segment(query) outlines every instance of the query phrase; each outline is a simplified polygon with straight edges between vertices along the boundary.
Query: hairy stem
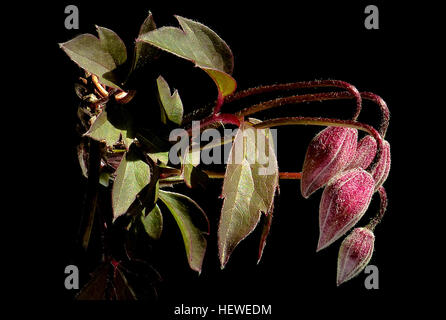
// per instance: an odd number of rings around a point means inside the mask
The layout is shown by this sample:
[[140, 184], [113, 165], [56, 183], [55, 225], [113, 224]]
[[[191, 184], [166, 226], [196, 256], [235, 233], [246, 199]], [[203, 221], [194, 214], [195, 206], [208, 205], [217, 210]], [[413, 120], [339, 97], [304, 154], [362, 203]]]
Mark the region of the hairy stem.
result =
[[369, 92], [361, 92], [361, 96], [365, 99], [369, 100], [375, 103], [379, 106], [381, 112], [382, 118], [379, 130], [378, 130], [382, 137], [384, 138], [386, 134], [389, 125], [390, 117], [390, 113], [386, 103], [381, 97], [373, 93]]
[[388, 203], [387, 196], [387, 194], [384, 187], [380, 186], [378, 189], [378, 191], [380, 198], [380, 208], [377, 214], [369, 223], [366, 227], [367, 228], [373, 232], [376, 226], [376, 225], [380, 223], [386, 211]]
[[[296, 95], [279, 98], [259, 103], [243, 109], [234, 114], [214, 113], [210, 116], [204, 119], [200, 124], [200, 130], [214, 126], [218, 123], [225, 124], [231, 124], [239, 126], [239, 121], [244, 117], [273, 108], [285, 105], [295, 104], [318, 101], [320, 102], [325, 101], [334, 100], [351, 99], [356, 98], [359, 103], [357, 105], [357, 109], [352, 121], [355, 121], [361, 110], [361, 103], [362, 99], [358, 100], [356, 94], [352, 93], [356, 89], [353, 86], [352, 92], [330, 92], [311, 94]], [[383, 138], [385, 135], [389, 124], [390, 114], [388, 108], [384, 100], [376, 94], [369, 92], [363, 92], [358, 95], [363, 98], [374, 102], [380, 107], [382, 118], [379, 130], [379, 132]], [[251, 94], [251, 92], [256, 92], [261, 89], [270, 87], [266, 86], [265, 87], [253, 88], [240, 92], [240, 97], [236, 94], [227, 97], [228, 101], [232, 101]], [[274, 88], [294, 84], [286, 84], [284, 85], [276, 85], [270, 86]], [[220, 110], [221, 104], [221, 100], [218, 101], [216, 109]], [[187, 131], [190, 134], [192, 130], [191, 128]]]
[[224, 104], [224, 99], [220, 91], [218, 94], [218, 98], [215, 106], [213, 112], [214, 115], [219, 113], [222, 105]]
[[234, 114], [238, 117], [244, 117], [250, 115], [276, 107], [293, 104], [303, 103], [307, 102], [335, 100], [350, 99], [355, 98], [350, 93], [346, 92], [328, 92], [324, 93], [296, 95], [285, 97], [275, 99], [257, 104], [246, 108]]
[[[279, 172], [279, 179], [286, 180], [300, 180], [303, 173], [299, 172]], [[168, 184], [184, 183], [184, 178], [180, 176], [175, 176], [177, 177], [167, 178], [161, 178], [160, 183], [165, 185]], [[225, 173], [224, 172], [220, 172], [208, 170], [203, 170], [204, 174], [205, 172], [209, 179], [224, 179], [225, 175]]]
[[[212, 127], [215, 123], [222, 124], [230, 124], [238, 126], [236, 127], [240, 126], [240, 118], [232, 114], [218, 113], [220, 114], [213, 114], [210, 116], [200, 121], [200, 131], [206, 128]], [[193, 127], [190, 127], [187, 131], [188, 135], [192, 134]]]
[[[280, 179], [293, 180], [300, 180], [302, 175], [302, 173], [300, 172], [281, 172], [279, 173], [279, 177]], [[218, 172], [207, 170], [203, 170], [203, 172], [207, 174], [209, 178], [214, 179], [221, 179], [225, 177], [225, 173], [223, 172]]]
[[237, 100], [250, 96], [274, 91], [289, 90], [304, 88], [329, 87], [335, 87], [344, 89], [348, 91], [352, 97], [356, 98], [356, 110], [354, 115], [352, 119], [355, 120], [357, 119], [361, 111], [362, 105], [362, 99], [360, 94], [358, 90], [352, 85], [346, 82], [338, 80], [316, 80], [314, 81], [308, 81], [289, 83], [281, 84], [277, 84], [262, 86], [257, 87], [238, 92], [226, 97], [224, 102], [228, 103]]

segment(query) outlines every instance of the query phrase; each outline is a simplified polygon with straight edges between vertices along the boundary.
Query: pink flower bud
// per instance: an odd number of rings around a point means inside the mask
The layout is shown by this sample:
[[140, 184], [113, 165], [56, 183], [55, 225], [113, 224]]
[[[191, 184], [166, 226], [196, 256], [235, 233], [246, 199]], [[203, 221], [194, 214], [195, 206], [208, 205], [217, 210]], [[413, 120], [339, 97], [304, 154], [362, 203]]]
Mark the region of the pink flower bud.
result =
[[344, 169], [350, 162], [355, 154], [357, 143], [357, 137], [358, 133], [356, 129], [340, 127], [327, 127], [314, 137], [308, 147], [305, 158], [302, 171], [301, 188], [301, 192], [304, 198], [307, 198], [314, 192], [325, 185], [329, 180]]
[[340, 247], [338, 256], [337, 277], [337, 284], [338, 286], [359, 274], [369, 262], [373, 253], [375, 236], [372, 231], [366, 228], [355, 228], [348, 237], [345, 238]]
[[321, 199], [319, 211], [319, 226], [320, 232], [317, 250], [318, 251], [328, 246], [343, 235], [359, 221], [367, 209], [373, 195], [375, 182], [371, 174], [361, 168], [357, 168], [344, 172], [330, 181], [324, 190]]
[[366, 169], [370, 165], [374, 158], [376, 154], [377, 148], [377, 144], [375, 139], [370, 135], [366, 135], [358, 143], [355, 155], [353, 159], [347, 167], [346, 170], [356, 168], [361, 168]]
[[372, 171], [372, 175], [375, 181], [375, 191], [385, 182], [388, 176], [390, 169], [391, 160], [390, 151], [390, 145], [388, 141], [384, 141], [383, 145], [384, 147], [382, 151], [382, 155], [378, 164], [374, 170]]
[[[361, 168], [366, 169], [371, 163], [375, 157], [377, 150], [377, 144], [375, 139], [372, 136], [368, 135], [363, 138], [359, 141], [355, 155], [353, 159], [347, 167], [346, 170], [360, 167]], [[372, 172], [372, 175], [375, 181], [375, 191], [384, 183], [388, 176], [390, 169], [391, 158], [390, 157], [390, 144], [384, 139], [383, 144], [382, 156], [378, 164]]]

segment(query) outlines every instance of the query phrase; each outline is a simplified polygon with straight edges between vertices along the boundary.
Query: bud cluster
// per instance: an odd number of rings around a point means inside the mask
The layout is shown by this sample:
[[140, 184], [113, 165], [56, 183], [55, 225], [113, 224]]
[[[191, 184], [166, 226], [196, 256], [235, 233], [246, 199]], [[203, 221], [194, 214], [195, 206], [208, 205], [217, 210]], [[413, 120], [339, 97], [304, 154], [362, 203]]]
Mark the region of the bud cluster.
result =
[[[383, 140], [381, 153], [377, 156], [378, 144], [374, 137], [367, 135], [358, 142], [358, 133], [356, 129], [344, 127], [329, 126], [316, 135], [310, 143], [307, 150], [302, 170], [301, 191], [303, 197], [307, 198], [317, 190], [323, 188], [319, 209], [319, 239], [317, 247], [317, 251], [324, 249], [341, 237], [358, 223], [365, 213], [371, 201], [373, 195], [386, 180], [390, 169], [390, 146], [388, 142]], [[341, 244], [338, 260], [338, 285], [350, 279], [359, 273], [369, 262], [373, 251], [374, 243], [373, 231], [366, 228], [356, 228]]]

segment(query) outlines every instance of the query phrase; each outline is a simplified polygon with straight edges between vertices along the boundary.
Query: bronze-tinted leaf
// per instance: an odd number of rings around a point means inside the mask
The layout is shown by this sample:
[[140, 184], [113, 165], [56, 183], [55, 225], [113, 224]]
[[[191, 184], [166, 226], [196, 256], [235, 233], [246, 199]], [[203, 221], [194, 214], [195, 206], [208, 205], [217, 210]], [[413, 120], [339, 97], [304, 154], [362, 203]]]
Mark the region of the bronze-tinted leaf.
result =
[[[274, 197], [278, 184], [278, 169], [276, 157], [271, 139], [271, 134], [269, 130], [254, 130], [250, 124], [244, 122], [237, 133], [231, 150], [223, 184], [222, 196], [224, 200], [218, 231], [218, 242], [221, 267], [225, 266], [231, 254], [240, 241], [252, 232], [259, 222], [261, 212], [268, 214], [272, 210]], [[265, 164], [258, 155], [262, 153], [269, 158]], [[259, 141], [264, 141], [264, 150], [260, 150]]]

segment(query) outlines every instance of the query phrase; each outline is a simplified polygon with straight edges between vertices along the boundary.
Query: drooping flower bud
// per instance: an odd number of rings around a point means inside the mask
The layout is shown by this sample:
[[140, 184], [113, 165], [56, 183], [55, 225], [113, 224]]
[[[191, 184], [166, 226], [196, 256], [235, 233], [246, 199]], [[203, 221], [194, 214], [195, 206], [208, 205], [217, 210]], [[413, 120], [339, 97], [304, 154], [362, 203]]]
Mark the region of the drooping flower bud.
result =
[[318, 251], [328, 246], [343, 235], [359, 221], [369, 206], [374, 190], [375, 182], [371, 174], [360, 167], [344, 172], [331, 180], [324, 190], [321, 199], [319, 210], [319, 226], [320, 232], [317, 250]]
[[302, 171], [301, 188], [301, 192], [304, 198], [307, 198], [314, 192], [325, 185], [329, 180], [344, 169], [351, 161], [356, 151], [358, 133], [356, 129], [340, 127], [327, 127], [314, 137], [308, 147], [305, 158]]
[[[350, 163], [345, 170], [351, 169], [359, 167], [365, 169], [371, 164], [376, 155], [377, 149], [377, 144], [375, 139], [371, 136], [367, 135], [359, 141], [355, 155]], [[384, 183], [388, 176], [390, 169], [391, 158], [390, 155], [390, 145], [388, 141], [384, 140], [383, 145], [382, 156], [381, 156], [378, 164], [371, 173], [375, 181], [375, 192]]]
[[340, 247], [338, 256], [337, 277], [337, 284], [338, 286], [359, 274], [369, 262], [373, 253], [375, 236], [372, 231], [366, 228], [355, 228], [348, 237], [345, 238]]
[[390, 169], [391, 160], [390, 149], [390, 144], [385, 139], [383, 142], [383, 146], [382, 155], [378, 164], [372, 172], [372, 175], [375, 181], [375, 191], [385, 182], [388, 176]]
[[370, 135], [365, 135], [358, 143], [357, 148], [353, 159], [347, 167], [346, 170], [356, 168], [361, 168], [366, 169], [370, 165], [374, 158], [376, 154], [377, 148], [377, 144], [375, 139]]

